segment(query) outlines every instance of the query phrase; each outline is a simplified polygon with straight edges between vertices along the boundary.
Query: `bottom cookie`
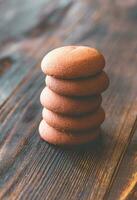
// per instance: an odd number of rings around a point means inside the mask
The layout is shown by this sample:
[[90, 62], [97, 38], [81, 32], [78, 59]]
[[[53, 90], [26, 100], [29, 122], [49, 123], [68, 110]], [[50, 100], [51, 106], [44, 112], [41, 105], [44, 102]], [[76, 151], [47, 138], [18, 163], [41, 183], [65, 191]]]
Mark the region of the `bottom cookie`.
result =
[[74, 134], [61, 132], [50, 126], [43, 120], [40, 122], [39, 129], [39, 133], [42, 139], [43, 139], [49, 143], [56, 145], [79, 145], [91, 142], [92, 141], [96, 140], [100, 133], [100, 128], [84, 132], [80, 134], [76, 133], [78, 134], [72, 133]]

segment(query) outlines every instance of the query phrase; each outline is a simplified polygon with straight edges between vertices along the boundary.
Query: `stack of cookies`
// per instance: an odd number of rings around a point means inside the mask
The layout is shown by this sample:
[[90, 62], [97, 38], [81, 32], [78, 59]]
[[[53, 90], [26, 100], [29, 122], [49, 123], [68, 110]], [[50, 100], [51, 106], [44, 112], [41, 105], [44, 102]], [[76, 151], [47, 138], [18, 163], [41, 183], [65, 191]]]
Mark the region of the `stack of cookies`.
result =
[[105, 118], [105, 114], [103, 109], [101, 105], [102, 100], [101, 93], [106, 90], [109, 84], [108, 76], [106, 74], [103, 70], [105, 65], [105, 61], [103, 56], [100, 52], [95, 49], [83, 46], [66, 46], [64, 47], [58, 48], [48, 53], [44, 58], [41, 66], [43, 71], [46, 75], [46, 86], [42, 92], [40, 98], [41, 104], [44, 106], [42, 114], [43, 119], [40, 124], [39, 129], [40, 136], [46, 141], [53, 144], [58, 145], [77, 145], [86, 143], [95, 140], [98, 136], [100, 132], [100, 127]]

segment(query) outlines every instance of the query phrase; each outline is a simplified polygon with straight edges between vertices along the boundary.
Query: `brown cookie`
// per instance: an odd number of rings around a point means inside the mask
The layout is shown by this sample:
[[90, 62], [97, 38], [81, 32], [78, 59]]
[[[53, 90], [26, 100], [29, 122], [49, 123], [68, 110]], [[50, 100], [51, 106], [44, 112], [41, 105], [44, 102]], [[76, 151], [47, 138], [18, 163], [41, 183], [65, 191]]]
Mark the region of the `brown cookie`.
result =
[[56, 77], [64, 79], [71, 79], [76, 78], [85, 77], [97, 74], [99, 72], [103, 69], [105, 65], [105, 61], [103, 55], [97, 50], [96, 49], [85, 46], [67, 46], [63, 47], [57, 48], [48, 53], [43, 59], [41, 65], [42, 70], [45, 74]]
[[56, 145], [78, 145], [93, 141], [94, 140], [99, 136], [100, 132], [100, 128], [93, 130], [93, 129], [88, 131], [83, 134], [73, 134], [69, 133], [61, 132], [50, 126], [43, 120], [42, 120], [39, 126], [39, 131], [41, 138], [48, 142], [49, 143]]
[[102, 101], [102, 99], [101, 95], [89, 97], [68, 97], [59, 95], [51, 90], [47, 87], [45, 87], [42, 92], [40, 96], [40, 101], [43, 106], [52, 111], [57, 113], [69, 115], [79, 115], [91, 112], [97, 109], [100, 105]]
[[101, 125], [105, 118], [105, 114], [103, 109], [101, 108], [100, 108], [93, 113], [88, 113], [87, 115], [74, 117], [67, 116], [55, 113], [45, 108], [44, 107], [42, 114], [43, 119], [51, 126], [56, 129], [60, 130], [61, 131], [81, 131], [81, 132], [86, 130], [95, 128]]
[[46, 85], [52, 90], [57, 93], [61, 95], [72, 96], [87, 96], [95, 94], [99, 94], [107, 89], [108, 85], [109, 85], [109, 81], [108, 77], [105, 72], [102, 71], [102, 72], [98, 74], [95, 76], [82, 79], [68, 80], [58, 79], [51, 76], [47, 76], [46, 79]]

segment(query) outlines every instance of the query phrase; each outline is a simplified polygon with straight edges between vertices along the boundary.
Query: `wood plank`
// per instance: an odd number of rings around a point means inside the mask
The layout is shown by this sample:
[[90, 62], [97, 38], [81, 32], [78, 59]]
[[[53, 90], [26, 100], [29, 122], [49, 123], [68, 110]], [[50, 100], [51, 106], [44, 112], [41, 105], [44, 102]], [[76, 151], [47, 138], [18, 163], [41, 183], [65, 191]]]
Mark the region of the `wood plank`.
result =
[[[96, 145], [93, 149], [92, 147], [85, 151], [73, 151], [65, 150], [49, 145], [40, 139], [37, 128], [40, 120], [41, 112], [41, 107], [39, 103], [39, 96], [40, 92], [44, 86], [44, 79], [37, 65], [33, 67], [34, 71], [27, 76], [18, 87], [14, 93], [2, 107], [1, 117], [0, 138], [0, 199], [59, 199], [63, 200], [68, 199], [74, 200], [81, 199], [93, 199], [100, 200], [104, 198], [110, 188], [110, 183], [114, 177], [122, 157], [129, 143], [133, 132], [132, 128], [135, 122], [136, 117], [137, 97], [136, 87], [137, 83], [136, 74], [137, 70], [135, 62], [136, 43], [136, 37], [137, 31], [135, 26], [136, 22], [136, 16], [131, 15], [133, 8], [137, 5], [129, 3], [123, 6], [117, 2], [112, 4], [107, 3], [102, 4], [95, 1], [75, 1], [65, 16], [56, 33], [56, 38], [53, 46], [73, 43], [74, 44], [82, 44], [96, 46], [103, 51], [107, 60], [107, 71], [111, 80], [111, 84], [109, 89], [104, 95], [104, 107], [106, 111], [107, 119], [103, 125], [102, 140], [102, 145]], [[43, 43], [42, 48], [47, 47]], [[107, 15], [111, 12], [111, 16]]]
[[[63, 18], [70, 6], [70, 2], [63, 3], [59, 4], [53, 1], [42, 0], [34, 2], [31, 0], [24, 1], [20, 4], [18, 0], [14, 0], [8, 1], [1, 1], [0, 12], [0, 18], [2, 19], [2, 23], [0, 23], [0, 83], [1, 87], [0, 89], [1, 93], [0, 98], [0, 106], [10, 96], [17, 86], [23, 79], [29, 71], [31, 71], [34, 65], [36, 65], [38, 61], [42, 59], [43, 56], [50, 47], [51, 44], [54, 39], [54, 30], [58, 31], [57, 30]], [[42, 48], [44, 42], [46, 44], [46, 48]]]
[[113, 200], [117, 199], [122, 200], [136, 200], [137, 198], [137, 120], [135, 126], [136, 131], [133, 138], [132, 139], [130, 144], [126, 151], [126, 153], [122, 159], [122, 162], [119, 169], [118, 170], [116, 178], [113, 183], [111, 188], [108, 194], [108, 199]]

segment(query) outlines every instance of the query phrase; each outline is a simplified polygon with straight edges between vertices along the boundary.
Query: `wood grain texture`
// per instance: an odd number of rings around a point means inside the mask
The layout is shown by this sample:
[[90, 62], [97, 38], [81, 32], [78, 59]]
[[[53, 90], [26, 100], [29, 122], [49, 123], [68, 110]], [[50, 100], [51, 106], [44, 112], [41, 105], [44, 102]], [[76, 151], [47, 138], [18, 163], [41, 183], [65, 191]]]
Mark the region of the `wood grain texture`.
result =
[[[1, 105], [0, 116], [0, 198], [5, 200], [14, 199], [61, 200], [97, 200], [110, 199], [110, 195], [115, 200], [115, 190], [117, 190], [114, 180], [119, 181], [117, 177], [120, 166], [135, 130], [135, 123], [137, 112], [137, 89], [136, 91], [137, 80], [136, 76], [137, 70], [136, 63], [137, 59], [136, 54], [136, 37], [137, 33], [136, 24], [137, 17], [136, 13], [137, 3], [134, 1], [127, 1], [123, 5], [122, 1], [115, 1], [111, 2], [106, 0], [102, 1], [63, 1], [50, 1], [43, 12], [46, 17], [43, 24], [39, 25], [37, 34], [33, 37], [31, 29], [27, 31], [26, 39], [22, 43], [25, 54], [19, 61], [18, 72], [11, 73], [16, 80], [17, 73], [24, 74], [15, 84], [4, 98], [5, 102]], [[39, 138], [38, 131], [38, 125], [41, 118], [41, 107], [39, 101], [39, 96], [41, 91], [44, 86], [44, 77], [41, 72], [39, 66], [40, 60], [44, 53], [55, 47], [69, 44], [82, 44], [99, 48], [106, 57], [107, 65], [106, 70], [111, 80], [109, 89], [104, 95], [103, 107], [105, 108], [107, 117], [102, 129], [102, 137], [98, 143], [90, 146], [85, 150], [74, 151], [57, 148], [46, 143]], [[4, 88], [4, 76], [12, 69], [6, 64], [6, 70], [1, 70], [2, 84], [0, 84], [0, 91]], [[28, 66], [29, 70], [22, 73], [22, 66]], [[14, 60], [10, 57], [8, 57], [8, 64]], [[5, 64], [4, 56], [1, 62]], [[124, 182], [121, 182], [121, 187], [123, 187]], [[20, 36], [20, 32], [14, 34]], [[12, 42], [11, 48], [15, 46]], [[11, 78], [8, 83], [12, 83]], [[13, 55], [16, 54], [17, 48]], [[51, 20], [49, 26], [49, 18]]]
[[133, 138], [132, 139], [130, 144], [126, 151], [125, 155], [124, 155], [120, 166], [118, 170], [116, 178], [113, 183], [112, 187], [108, 194], [109, 199], [116, 200], [114, 199], [125, 200], [136, 200], [137, 198], [137, 120], [134, 127], [134, 128], [136, 131]]

